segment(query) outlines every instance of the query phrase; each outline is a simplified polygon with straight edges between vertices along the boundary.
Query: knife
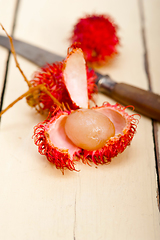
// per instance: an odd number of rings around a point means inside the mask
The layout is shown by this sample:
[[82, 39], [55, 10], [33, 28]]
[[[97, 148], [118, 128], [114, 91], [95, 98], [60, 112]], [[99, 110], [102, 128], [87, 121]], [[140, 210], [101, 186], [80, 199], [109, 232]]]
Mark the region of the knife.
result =
[[[141, 89], [128, 84], [122, 83], [118, 83], [111, 79], [110, 75], [103, 75], [97, 72], [96, 71], [97, 78], [96, 82], [99, 91], [107, 95], [125, 106], [130, 105], [134, 105], [135, 111], [148, 117], [156, 120], [160, 121], [160, 95], [152, 93], [152, 92]], [[20, 55], [40, 67], [44, 66], [47, 62], [50, 64], [57, 61], [61, 61], [65, 58], [40, 48], [18, 40], [13, 39], [13, 41], [16, 53]], [[10, 50], [10, 43], [8, 38], [4, 36], [0, 35], [0, 45]]]

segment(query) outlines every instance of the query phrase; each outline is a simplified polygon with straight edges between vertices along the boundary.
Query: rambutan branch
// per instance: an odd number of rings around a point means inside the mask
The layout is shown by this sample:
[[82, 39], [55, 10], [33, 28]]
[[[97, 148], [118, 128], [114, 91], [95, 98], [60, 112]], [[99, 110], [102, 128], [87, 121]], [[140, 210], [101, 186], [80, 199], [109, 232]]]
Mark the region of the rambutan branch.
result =
[[65, 108], [64, 104], [62, 104], [48, 91], [46, 87], [42, 84], [43, 85], [39, 85], [35, 87], [35, 88], [39, 89], [45, 93], [52, 99], [54, 103], [58, 105], [62, 110], [65, 110]]
[[3, 110], [0, 113], [0, 117], [9, 109], [19, 101], [25, 97], [26, 97], [32, 93], [37, 90], [41, 91], [47, 94], [53, 101], [53, 102], [61, 108], [61, 110], [65, 110], [66, 109], [63, 103], [62, 105], [47, 89], [43, 84], [39, 85], [35, 87], [33, 87], [31, 83], [27, 78], [23, 72], [18, 62], [14, 46], [12, 38], [7, 32], [1, 23], [0, 24], [0, 25], [5, 32], [7, 36], [9, 39], [11, 47], [11, 51], [14, 57], [15, 62], [17, 67], [22, 75], [29, 88], [29, 90], [23, 94], [10, 104]]
[[39, 85], [35, 87], [30, 87], [29, 90], [20, 96], [10, 104], [3, 110], [0, 113], [0, 117], [8, 110], [13, 106], [19, 101], [25, 97], [26, 97], [32, 93], [37, 90], [43, 91], [44, 93], [48, 94], [55, 104], [59, 106], [61, 110], [65, 110], [65, 108], [64, 104], [62, 104], [54, 97], [52, 95], [43, 84], [41, 85]]
[[19, 101], [25, 97], [30, 93], [30, 88], [28, 91], [20, 96], [10, 104], [3, 110], [0, 112], [0, 117], [8, 110], [13, 106]]
[[19, 63], [18, 63], [16, 54], [12, 38], [7, 32], [1, 23], [0, 24], [0, 25], [5, 32], [7, 36], [9, 39], [11, 47], [11, 51], [14, 57], [14, 58], [16, 65], [16, 66], [19, 70], [22, 75], [28, 86], [29, 87], [31, 87], [32, 86], [30, 82], [28, 80], [20, 67]]

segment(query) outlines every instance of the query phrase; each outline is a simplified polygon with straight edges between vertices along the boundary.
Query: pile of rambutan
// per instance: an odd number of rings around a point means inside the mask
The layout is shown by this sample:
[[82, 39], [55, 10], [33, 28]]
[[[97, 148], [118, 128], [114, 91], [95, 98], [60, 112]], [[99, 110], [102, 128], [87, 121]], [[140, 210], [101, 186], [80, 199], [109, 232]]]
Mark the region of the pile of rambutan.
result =
[[118, 53], [117, 49], [120, 43], [119, 37], [118, 37], [117, 33], [118, 27], [110, 16], [103, 14], [91, 14], [79, 19], [73, 28], [70, 39], [71, 43], [77, 42], [81, 44], [80, 46], [83, 51], [86, 62], [90, 65], [103, 65], [105, 64]]
[[36, 72], [32, 80], [28, 81], [20, 67], [16, 59], [16, 55], [11, 37], [6, 33], [10, 40], [11, 44], [11, 49], [15, 59], [16, 64], [28, 85], [29, 89], [26, 93], [21, 96], [12, 103], [4, 110], [0, 114], [0, 116], [22, 98], [27, 96], [27, 101], [30, 106], [35, 107], [38, 112], [42, 113], [49, 110], [49, 114], [46, 120], [38, 124], [34, 128], [34, 134], [33, 136], [34, 142], [38, 147], [39, 154], [45, 155], [48, 160], [64, 173], [65, 169], [73, 170], [77, 171], [75, 166], [77, 161], [81, 161], [90, 165], [92, 162], [96, 165], [110, 163], [112, 158], [123, 152], [130, 143], [136, 131], [138, 121], [134, 114], [130, 115], [126, 112], [126, 108], [118, 104], [113, 105], [106, 103], [99, 107], [98, 106], [90, 107], [90, 101], [97, 90], [95, 83], [95, 75], [94, 71], [87, 68], [86, 63], [82, 49], [73, 44], [71, 48], [69, 48], [67, 57], [64, 61], [50, 64]]

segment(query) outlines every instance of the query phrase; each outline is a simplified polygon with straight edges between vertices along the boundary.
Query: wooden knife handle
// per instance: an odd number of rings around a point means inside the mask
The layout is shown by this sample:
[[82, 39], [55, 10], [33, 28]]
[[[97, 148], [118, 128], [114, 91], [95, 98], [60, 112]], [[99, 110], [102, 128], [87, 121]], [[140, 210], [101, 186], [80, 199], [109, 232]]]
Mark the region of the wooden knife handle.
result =
[[160, 95], [155, 94], [149, 91], [144, 90], [124, 83], [119, 83], [113, 82], [112, 87], [111, 85], [108, 89], [108, 85], [105, 84], [105, 81], [103, 81], [99, 83], [99, 90], [104, 93], [106, 94], [118, 102], [121, 103], [126, 106], [128, 105], [132, 105], [135, 107], [135, 111], [139, 112], [139, 113], [156, 120], [160, 121]]

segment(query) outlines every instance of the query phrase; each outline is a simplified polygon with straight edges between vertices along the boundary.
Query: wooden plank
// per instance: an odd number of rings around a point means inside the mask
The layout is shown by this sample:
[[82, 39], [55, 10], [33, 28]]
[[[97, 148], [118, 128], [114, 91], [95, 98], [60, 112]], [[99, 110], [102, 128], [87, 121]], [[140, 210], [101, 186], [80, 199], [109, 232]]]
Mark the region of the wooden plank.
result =
[[[152, 125], [150, 120], [142, 116], [139, 124], [137, 133], [130, 147], [123, 153], [113, 160], [111, 164], [106, 166], [90, 167], [80, 163], [76, 165], [81, 171], [77, 173], [66, 171], [64, 176], [43, 157], [38, 154], [31, 138], [33, 133], [33, 126], [44, 119], [27, 106], [24, 99], [7, 112], [2, 118], [0, 140], [1, 151], [0, 156], [0, 187], [1, 195], [0, 202], [1, 222], [0, 239], [7, 239], [25, 240], [32, 239], [84, 239], [88, 240], [93, 239], [136, 240], [134, 239], [158, 240], [160, 236], [159, 214], [156, 196], [157, 187], [155, 166], [154, 145], [152, 137]], [[147, 89], [147, 82], [143, 62], [143, 48], [141, 32], [139, 9], [137, 2], [132, 0], [108, 1], [104, 0], [94, 1], [61, 1], [54, 2], [50, 0], [44, 1], [33, 1], [23, 0], [20, 5], [15, 32], [15, 37], [21, 39], [64, 55], [69, 45], [67, 39], [75, 21], [85, 13], [91, 13], [95, 11], [99, 13], [109, 13], [120, 26], [120, 35], [122, 44], [119, 57], [112, 64], [101, 69], [101, 73], [108, 73], [119, 82], [123, 81]], [[27, 87], [18, 71], [11, 57], [4, 107], [21, 94], [26, 91]], [[28, 79], [38, 67], [19, 57], [20, 64]], [[97, 100], [99, 106], [105, 101], [115, 102], [100, 93]]]
[[[145, 23], [144, 28], [145, 26], [145, 33], [147, 41], [146, 42], [147, 49], [148, 55], [149, 72], [149, 76], [151, 81], [151, 85], [152, 89], [155, 93], [160, 94], [160, 80], [159, 82], [160, 75], [160, 71], [158, 63], [159, 62], [160, 48], [160, 17], [159, 13], [160, 5], [160, 1], [154, 1], [154, 5], [152, 1], [143, 1], [144, 15]], [[154, 123], [155, 146], [155, 147], [157, 162], [157, 168], [159, 172], [159, 179], [158, 177], [159, 184], [159, 188], [160, 186], [160, 123]]]
[[[0, 0], [0, 23], [5, 25], [4, 26], [8, 29], [9, 34], [10, 33], [11, 33], [13, 25], [12, 24], [14, 16], [16, 3], [16, 0], [9, 0], [3, 1], [5, 0]], [[3, 48], [0, 45], [0, 97], [2, 92], [5, 75], [7, 61], [8, 55], [8, 51]], [[0, 34], [4, 34], [4, 33], [0, 26]]]

